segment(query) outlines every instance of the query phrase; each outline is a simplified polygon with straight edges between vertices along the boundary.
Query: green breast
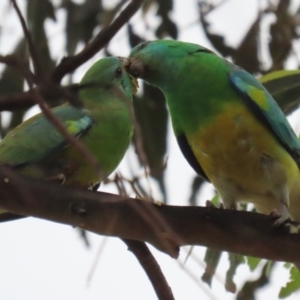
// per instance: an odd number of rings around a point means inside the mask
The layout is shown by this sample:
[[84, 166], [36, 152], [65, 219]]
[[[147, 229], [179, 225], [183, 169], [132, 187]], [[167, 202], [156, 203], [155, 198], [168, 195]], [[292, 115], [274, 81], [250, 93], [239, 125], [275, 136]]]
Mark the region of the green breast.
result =
[[176, 89], [172, 88], [163, 89], [165, 94], [171, 114], [174, 131], [177, 136], [183, 133], [196, 131], [200, 127], [206, 126], [208, 124], [228, 107], [228, 103], [233, 106], [238, 105], [245, 105], [240, 100], [237, 94], [231, 87], [228, 77], [228, 71], [223, 63], [216, 67], [215, 65], [220, 63], [219, 58], [215, 56], [211, 56], [209, 61], [203, 62], [199, 61], [195, 62], [193, 58], [189, 58], [190, 62], [183, 65], [175, 82], [172, 86], [176, 85]]
[[102, 174], [97, 173], [95, 168], [88, 163], [83, 155], [73, 146], [66, 146], [64, 149], [57, 152], [36, 163], [26, 165], [18, 170], [22, 174], [32, 177], [56, 181], [56, 176], [62, 174], [66, 177], [64, 184], [88, 188], [97, 184], [102, 181], [103, 177], [107, 177], [118, 165], [122, 159], [129, 145], [133, 132], [133, 126], [131, 117], [130, 108], [126, 103], [119, 101], [115, 103], [112, 98], [111, 103], [101, 105], [100, 110], [98, 105], [93, 106], [89, 105], [89, 109], [88, 113], [93, 121], [92, 125], [88, 131], [78, 138], [95, 157], [98, 161], [100, 165]]
[[[96, 158], [100, 165], [102, 172], [107, 176], [116, 168], [122, 159], [129, 145], [133, 132], [133, 127], [129, 108], [125, 105], [121, 105], [118, 107], [104, 107], [99, 111], [92, 113], [92, 117], [94, 121], [92, 128], [80, 139], [83, 143]], [[68, 160], [74, 161], [78, 164], [66, 180], [66, 184], [79, 184], [80, 186], [93, 185], [100, 183], [101, 179], [93, 167], [88, 164], [83, 156], [73, 147], [67, 147], [62, 153], [61, 158]]]

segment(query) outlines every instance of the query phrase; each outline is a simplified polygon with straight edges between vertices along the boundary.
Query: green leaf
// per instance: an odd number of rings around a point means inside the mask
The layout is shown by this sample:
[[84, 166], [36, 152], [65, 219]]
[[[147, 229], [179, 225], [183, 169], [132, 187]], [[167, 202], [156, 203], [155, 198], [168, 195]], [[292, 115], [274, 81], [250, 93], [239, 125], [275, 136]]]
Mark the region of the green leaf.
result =
[[156, 0], [158, 5], [157, 15], [161, 17], [161, 22], [157, 29], [156, 28], [155, 35], [159, 38], [163, 38], [167, 36], [169, 36], [173, 38], [173, 39], [177, 39], [178, 35], [178, 29], [176, 23], [173, 22], [170, 18], [170, 12], [172, 11], [173, 7], [173, 0]]
[[155, 35], [160, 39], [164, 38], [167, 36], [169, 36], [173, 38], [173, 39], [177, 39], [178, 34], [178, 30], [176, 25], [168, 16], [164, 16], [161, 22], [161, 23], [155, 32]]
[[264, 85], [266, 89], [270, 92], [281, 108], [287, 114], [298, 108], [300, 101], [300, 70], [283, 70], [272, 72], [259, 78], [260, 82]]
[[253, 280], [246, 281], [239, 291], [237, 296], [236, 299], [239, 300], [252, 299], [256, 299], [255, 295], [257, 291], [263, 287], [264, 287], [270, 283], [270, 276], [274, 266], [274, 262], [268, 261], [264, 264], [263, 270], [262, 268], [260, 275], [257, 279]]
[[191, 191], [191, 194], [189, 198], [188, 203], [192, 206], [198, 205], [197, 204], [197, 198], [199, 191], [205, 182], [205, 180], [201, 177], [199, 176], [195, 176], [193, 180]]
[[292, 267], [292, 263], [287, 262], [286, 263], [285, 262], [283, 266], [285, 267], [283, 268], [290, 269]]
[[258, 266], [262, 259], [260, 258], [255, 257], [247, 256], [247, 263], [251, 271], [254, 271], [257, 267]]
[[273, 63], [272, 70], [280, 70], [284, 68], [284, 63], [288, 57], [291, 51], [292, 47], [293, 39], [297, 38], [297, 35], [294, 20], [294, 16], [290, 12], [290, 1], [282, 0], [278, 2], [276, 9], [271, 10], [274, 15], [275, 22], [271, 24], [269, 32], [270, 39], [269, 44], [269, 50]]
[[[44, 74], [52, 70], [54, 66], [54, 62], [52, 61], [48, 44], [48, 38], [45, 29], [44, 23], [48, 17], [49, 18], [55, 21], [56, 20], [55, 15], [54, 6], [50, 1], [46, 0], [43, 1], [39, 0], [29, 0], [27, 7], [27, 14], [28, 24], [34, 44], [36, 51], [38, 54], [39, 60], [42, 65], [41, 67]], [[40, 73], [35, 75], [40, 76]], [[34, 66], [34, 67], [36, 72], [36, 66]]]
[[135, 33], [131, 25], [129, 24], [127, 25], [128, 33], [128, 37], [130, 46], [133, 48], [137, 45], [146, 40], [144, 39]]
[[[0, 95], [6, 95], [15, 93], [19, 93], [23, 91], [24, 83], [24, 78], [21, 72], [15, 68], [9, 67], [10, 66], [5, 66], [5, 67], [1, 75], [2, 75], [0, 81]], [[22, 38], [18, 43], [12, 54], [14, 56], [16, 56], [21, 59], [22, 59], [25, 63], [28, 58], [27, 51], [26, 42], [24, 38]]]
[[257, 18], [256, 18], [243, 39], [239, 46], [236, 50], [232, 52], [232, 58], [235, 63], [251, 73], [256, 73], [260, 71], [260, 62], [258, 56], [258, 44], [259, 40], [257, 37], [259, 34], [259, 28], [261, 20], [261, 14], [262, 13], [258, 12]]
[[[1, 75], [0, 84], [0, 95], [4, 95], [15, 94], [23, 92], [24, 86], [24, 79], [23, 75], [20, 71], [15, 68], [10, 67], [6, 65]], [[1, 136], [2, 138], [13, 128], [20, 124], [23, 120], [24, 115], [27, 110], [15, 110], [12, 114], [10, 121], [1, 128]], [[25, 62], [28, 60], [28, 56], [26, 42], [23, 37], [18, 43], [12, 54], [20, 59]]]
[[205, 254], [204, 263], [205, 261], [206, 265], [205, 271], [201, 277], [202, 281], [206, 283], [211, 287], [212, 279], [215, 273], [223, 252], [222, 251], [209, 248], [207, 248]]
[[[156, 179], [159, 185], [165, 201], [167, 200], [166, 191], [164, 180], [165, 159], [167, 143], [167, 134], [168, 114], [165, 99], [161, 91], [152, 86], [144, 84], [143, 88], [144, 92], [142, 99], [140, 98], [134, 97], [134, 106], [135, 116], [141, 128], [143, 149], [145, 153], [150, 170], [150, 175], [155, 179]], [[138, 160], [142, 161], [140, 156]]]
[[212, 204], [217, 207], [220, 205], [221, 199], [219, 195], [220, 194], [216, 194], [211, 200]]
[[210, 27], [211, 23], [209, 22], [207, 17], [209, 14], [211, 12], [218, 7], [218, 5], [214, 5], [210, 3], [207, 2], [209, 1], [199, 1], [198, 4], [199, 8], [200, 20], [202, 27], [207, 38], [216, 50], [220, 53], [225, 57], [232, 55], [234, 53], [235, 49], [227, 45], [225, 41], [225, 37], [221, 35], [214, 33], [210, 29]]
[[99, 25], [99, 21], [100, 17], [103, 12], [101, 1], [97, 0], [92, 0], [86, 1], [81, 4], [77, 4], [70, 0], [64, 0], [62, 5], [66, 10], [67, 15], [66, 28], [66, 41], [67, 39], [66, 48], [69, 55], [73, 55], [79, 42], [84, 42], [85, 44], [92, 38], [94, 29]]
[[236, 292], [236, 285], [233, 280], [233, 278], [239, 265], [245, 263], [245, 259], [244, 256], [241, 255], [228, 252], [228, 257], [230, 265], [229, 268], [226, 273], [226, 278], [225, 285], [226, 291], [228, 291], [234, 293]]
[[282, 287], [279, 293], [279, 298], [285, 298], [289, 296], [296, 291], [300, 289], [300, 274], [298, 270], [293, 266], [290, 270], [290, 280], [286, 285], [285, 287]]

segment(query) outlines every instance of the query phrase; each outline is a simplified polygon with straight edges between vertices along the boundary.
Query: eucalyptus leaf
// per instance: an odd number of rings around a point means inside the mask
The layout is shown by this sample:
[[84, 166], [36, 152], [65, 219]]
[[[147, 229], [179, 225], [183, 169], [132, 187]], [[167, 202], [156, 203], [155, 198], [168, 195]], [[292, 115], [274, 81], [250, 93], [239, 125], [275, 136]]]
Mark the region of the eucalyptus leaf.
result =
[[275, 71], [267, 74], [259, 78], [260, 82], [264, 85], [266, 89], [270, 92], [281, 108], [287, 115], [299, 107], [300, 99], [300, 70], [282, 70], [280, 71]]
[[201, 278], [203, 282], [207, 283], [211, 288], [211, 286], [212, 280], [215, 273], [223, 252], [219, 250], [208, 248], [207, 248], [205, 253], [205, 257], [204, 260], [206, 264], [205, 272], [203, 274]]
[[298, 270], [293, 266], [290, 270], [290, 281], [288, 282], [287, 283], [285, 287], [282, 287], [279, 293], [279, 298], [281, 299], [286, 298], [296, 291], [298, 291], [300, 288], [300, 274]]

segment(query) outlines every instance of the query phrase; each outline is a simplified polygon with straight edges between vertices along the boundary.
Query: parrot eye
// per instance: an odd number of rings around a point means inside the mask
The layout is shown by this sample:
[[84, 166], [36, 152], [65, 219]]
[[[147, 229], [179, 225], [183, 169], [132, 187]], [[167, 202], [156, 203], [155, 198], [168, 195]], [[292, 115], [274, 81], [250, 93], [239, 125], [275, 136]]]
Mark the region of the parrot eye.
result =
[[122, 73], [122, 69], [121, 68], [117, 68], [115, 72], [116, 77], [121, 77]]

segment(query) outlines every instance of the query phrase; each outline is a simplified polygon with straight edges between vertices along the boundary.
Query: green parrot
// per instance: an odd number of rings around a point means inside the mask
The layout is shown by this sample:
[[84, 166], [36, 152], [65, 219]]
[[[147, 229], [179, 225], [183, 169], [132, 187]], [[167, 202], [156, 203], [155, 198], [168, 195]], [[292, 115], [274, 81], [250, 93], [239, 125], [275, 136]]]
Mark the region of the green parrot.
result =
[[83, 103], [84, 108], [77, 108], [67, 103], [52, 110], [53, 114], [60, 119], [70, 134], [76, 136], [98, 160], [101, 169], [102, 175], [89, 164], [82, 155], [74, 146], [69, 144], [52, 123], [41, 113], [36, 115], [24, 122], [7, 134], [0, 144], [0, 164], [10, 166], [21, 174], [35, 178], [58, 182], [62, 184], [77, 186], [86, 189], [92, 189], [96, 186], [118, 166], [128, 147], [133, 134], [132, 105], [132, 94], [135, 88], [136, 80], [124, 70], [124, 59], [113, 57], [98, 60], [84, 75], [79, 86], [82, 85], [79, 95]]
[[145, 42], [135, 47], [130, 54], [130, 62], [127, 66], [128, 71], [135, 77], [139, 77], [162, 90], [168, 104], [174, 132], [181, 150], [186, 159], [195, 171], [213, 184], [221, 197], [225, 207], [235, 208], [238, 202], [252, 202], [259, 211], [267, 214], [273, 211], [279, 213], [274, 225], [278, 225], [291, 217], [300, 222], [300, 143], [281, 110], [268, 91], [248, 72], [218, 56], [210, 50], [195, 44], [169, 40], [159, 40], [150, 42]]

